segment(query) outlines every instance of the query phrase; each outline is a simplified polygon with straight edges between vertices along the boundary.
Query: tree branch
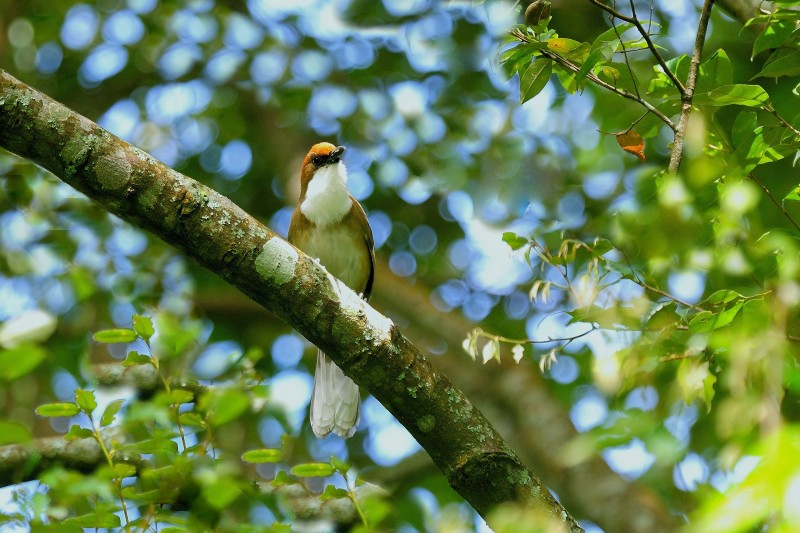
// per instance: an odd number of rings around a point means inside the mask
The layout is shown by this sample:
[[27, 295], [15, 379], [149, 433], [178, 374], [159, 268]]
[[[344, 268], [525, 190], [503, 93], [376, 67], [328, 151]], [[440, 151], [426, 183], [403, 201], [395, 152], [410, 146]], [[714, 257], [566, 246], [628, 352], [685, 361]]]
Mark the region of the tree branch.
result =
[[676, 174], [680, 167], [682, 156], [684, 141], [692, 108], [692, 102], [698, 74], [706, 32], [714, 0], [704, 0], [701, 12], [686, 85], [681, 98], [682, 102], [680, 115], [670, 158], [668, 170], [671, 174]]
[[169, 168], [86, 119], [0, 70], [0, 146], [39, 164], [119, 216], [170, 243], [282, 319], [326, 352], [349, 376], [368, 390], [410, 431], [448, 479], [449, 483], [484, 517], [503, 503], [515, 502], [538, 507], [574, 532], [584, 531], [517, 456], [470, 401], [410, 343], [390, 320], [378, 313], [342, 283], [331, 276], [319, 264], [277, 236], [222, 195]]
[[[585, 77], [593, 83], [627, 99], [633, 100], [655, 115], [674, 131], [677, 127], [672, 120], [643, 98], [626, 90], [618, 88], [604, 81], [590, 71]], [[580, 67], [563, 57], [547, 49], [542, 49], [538, 51], [541, 55], [550, 59], [556, 62], [563, 67], [576, 73], [580, 72]], [[530, 43], [531, 42], [521, 31], [515, 30], [511, 34], [522, 42]]]
[[[93, 438], [85, 438], [68, 441], [62, 437], [48, 437], [35, 440], [31, 443], [26, 444], [8, 445], [0, 447], [0, 486], [6, 486], [35, 479], [49, 468], [56, 465], [84, 472], [92, 472], [99, 466], [107, 463], [98, 442]], [[103, 440], [110, 445], [114, 441], [120, 441], [123, 437], [118, 428], [102, 429]], [[136, 458], [118, 456], [115, 460], [139, 466], [141, 462]]]
[[605, 11], [615, 18], [634, 25], [642, 36], [651, 52], [663, 70], [678, 90], [681, 95], [686, 91], [682, 83], [671, 70], [653, 42], [648, 31], [644, 28], [636, 15], [633, 2], [631, 4], [632, 16], [627, 16], [611, 7], [604, 4], [599, 0], [589, 0], [592, 4]]

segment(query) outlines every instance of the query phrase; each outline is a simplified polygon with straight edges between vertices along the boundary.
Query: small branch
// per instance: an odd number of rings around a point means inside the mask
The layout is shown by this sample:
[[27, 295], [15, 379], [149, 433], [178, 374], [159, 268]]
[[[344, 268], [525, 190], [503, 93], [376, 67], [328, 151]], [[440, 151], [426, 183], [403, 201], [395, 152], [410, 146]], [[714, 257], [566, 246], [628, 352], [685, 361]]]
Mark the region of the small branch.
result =
[[[685, 88], [682, 83], [671, 70], [653, 42], [648, 32], [635, 15], [635, 10], [633, 10], [633, 16], [627, 16], [611, 7], [606, 5], [599, 0], [588, 0], [594, 5], [607, 12], [614, 17], [634, 25], [640, 33], [659, 64], [678, 90], [682, 96], [685, 94]], [[632, 8], [634, 4], [631, 2]]]
[[770, 113], [778, 119], [781, 123], [784, 126], [790, 130], [796, 135], [800, 137], [800, 131], [779, 114], [777, 112], [771, 105], [766, 105], [761, 108]]
[[617, 27], [615, 18], [612, 16], [610, 17], [612, 26], [614, 29], [622, 49], [623, 56], [631, 78], [636, 96], [641, 98], [633, 69], [631, 67], [627, 51], [624, 44], [622, 37], [619, 32]]
[[[668, 126], [674, 131], [676, 130], [676, 125], [671, 119], [648, 102], [640, 97], [623, 89], [619, 89], [597, 77], [594, 73], [590, 73], [585, 77], [597, 85], [628, 99], [635, 101], [657, 116]], [[576, 73], [580, 71], [581, 68], [562, 57], [547, 50], [541, 50], [542, 55], [555, 61], [564, 67]]]
[[762, 189], [771, 201], [783, 214], [796, 229], [800, 232], [800, 226], [794, 219], [791, 215], [778, 200], [774, 196], [758, 178], [752, 173], [748, 174], [748, 176], [751, 179]]
[[699, 22], [686, 85], [682, 93], [682, 101], [681, 110], [669, 164], [669, 172], [673, 174], [677, 173], [680, 167], [686, 130], [691, 113], [693, 96], [696, 85], [701, 57], [710, 15], [715, 0], [704, 0]]
[[[593, 73], [589, 72], [586, 77], [595, 84], [627, 99], [635, 101], [657, 116], [675, 132], [676, 126], [671, 119], [648, 102], [640, 97], [623, 89], [620, 89], [600, 79]], [[571, 62], [565, 58], [547, 49], [538, 50], [542, 56], [551, 59], [566, 69], [576, 73], [580, 72], [580, 67]], [[514, 30], [510, 33], [521, 42], [528, 43], [533, 42], [518, 30]]]

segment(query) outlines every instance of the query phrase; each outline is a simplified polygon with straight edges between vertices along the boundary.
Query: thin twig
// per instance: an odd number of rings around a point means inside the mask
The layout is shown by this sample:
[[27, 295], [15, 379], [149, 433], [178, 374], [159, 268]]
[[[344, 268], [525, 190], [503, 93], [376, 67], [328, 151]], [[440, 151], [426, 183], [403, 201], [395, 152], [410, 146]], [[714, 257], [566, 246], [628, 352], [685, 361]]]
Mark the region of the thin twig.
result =
[[620, 34], [616, 25], [616, 19], [612, 16], [610, 17], [612, 26], [619, 41], [620, 45], [622, 49], [624, 59], [633, 83], [633, 87], [637, 97], [641, 97], [633, 70], [631, 66], [625, 46], [624, 42]]
[[714, 0], [704, 0], [691, 59], [686, 86], [682, 92], [681, 110], [672, 150], [670, 155], [669, 172], [673, 174], [677, 173], [680, 167], [685, 136], [692, 108], [692, 102], [697, 80], [700, 62], [710, 15]]
[[[570, 343], [599, 329], [607, 329], [592, 325], [588, 330], [570, 337], [556, 338], [549, 337], [545, 340], [523, 339], [516, 339], [507, 337], [500, 335], [495, 335], [481, 330], [478, 335], [501, 342], [516, 344], [545, 344], [553, 342], [561, 342]], [[631, 330], [622, 330], [627, 331]]]
[[[590, 73], [585, 77], [595, 84], [623, 97], [634, 101], [646, 108], [650, 112], [654, 114], [675, 132], [677, 126], [670, 118], [660, 111], [647, 101], [637, 95], [623, 89], [620, 89], [602, 80], [592, 73]], [[580, 71], [580, 67], [570, 62], [569, 60], [547, 50], [541, 50], [540, 52], [543, 56], [555, 61], [565, 68], [576, 73]]]
[[[633, 100], [643, 106], [650, 112], [654, 114], [675, 132], [677, 126], [670, 118], [660, 111], [647, 101], [642, 98], [623, 89], [620, 89], [602, 80], [594, 74], [589, 72], [586, 77], [595, 84], [627, 99]], [[553, 60], [566, 69], [576, 73], [580, 72], [580, 67], [559, 55], [546, 49], [543, 49], [538, 51], [542, 56]], [[532, 43], [531, 40], [518, 30], [514, 30], [510, 33], [520, 41], [526, 43]]]
[[752, 172], [747, 176], [754, 181], [765, 193], [772, 202], [783, 214], [791, 223], [799, 232], [800, 230], [800, 226], [794, 219], [791, 215], [766, 187]]
[[771, 105], [762, 106], [762, 109], [770, 113], [778, 119], [784, 126], [792, 131], [796, 135], [800, 136], [800, 131], [796, 128], [784, 118], [780, 115], [777, 112]]
[[612, 15], [614, 17], [634, 25], [642, 36], [659, 64], [662, 68], [664, 72], [670, 79], [682, 96], [685, 94], [685, 87], [668, 66], [666, 62], [651, 39], [648, 31], [644, 27], [635, 15], [635, 10], [633, 16], [628, 16], [606, 5], [599, 0], [588, 0], [593, 4]]

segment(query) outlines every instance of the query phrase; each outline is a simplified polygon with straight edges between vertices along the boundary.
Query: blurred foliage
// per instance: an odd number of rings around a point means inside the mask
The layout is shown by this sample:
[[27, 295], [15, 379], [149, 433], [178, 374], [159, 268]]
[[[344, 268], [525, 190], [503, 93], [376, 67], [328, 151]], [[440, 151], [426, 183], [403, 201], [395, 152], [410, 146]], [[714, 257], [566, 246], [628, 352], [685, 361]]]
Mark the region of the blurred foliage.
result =
[[[177, 169], [213, 187], [284, 234], [298, 189], [299, 160], [312, 143], [326, 138], [347, 145], [352, 193], [368, 208], [381, 259], [396, 273], [431, 288], [430, 304], [481, 324], [463, 344], [469, 355], [511, 366], [508, 371], [542, 371], [552, 391], [568, 405], [581, 437], [562, 445], [566, 465], [600, 454], [623, 476], [654, 488], [670, 510], [687, 516], [696, 531], [792, 530], [800, 519], [797, 453], [798, 389], [798, 206], [797, 36], [795, 2], [776, 2], [776, 12], [743, 25], [714, 10], [680, 174], [665, 174], [673, 131], [640, 104], [598, 86], [594, 78], [649, 102], [674, 121], [680, 97], [636, 30], [583, 1], [553, 2], [551, 17], [537, 18], [535, 27], [517, 26], [526, 7], [499, 2], [344, 1], [337, 2], [98, 0], [94, 2], [5, 2], [0, 12], [0, 66]], [[241, 296], [164, 245], [111, 216], [30, 163], [2, 153], [0, 176], [0, 445], [56, 434], [104, 442], [107, 464], [90, 474], [53, 468], [37, 481], [5, 489], [0, 521], [46, 528], [119, 527], [278, 531], [301, 527], [323, 513], [331, 527], [452, 531], [473, 529], [476, 518], [435, 471], [422, 471], [407, 482], [385, 475], [415, 449], [408, 436], [374, 400], [366, 400], [363, 427], [352, 440], [314, 440], [305, 418], [315, 350], [286, 327], [242, 302]], [[685, 83], [697, 14], [696, 2], [635, 3], [669, 68]], [[98, 387], [94, 369], [101, 363], [154, 367], [163, 383], [159, 393]], [[532, 517], [527, 509], [500, 509], [496, 523], [510, 529]], [[103, 441], [105, 429], [122, 428], [129, 439]], [[123, 459], [146, 456], [145, 466]]]

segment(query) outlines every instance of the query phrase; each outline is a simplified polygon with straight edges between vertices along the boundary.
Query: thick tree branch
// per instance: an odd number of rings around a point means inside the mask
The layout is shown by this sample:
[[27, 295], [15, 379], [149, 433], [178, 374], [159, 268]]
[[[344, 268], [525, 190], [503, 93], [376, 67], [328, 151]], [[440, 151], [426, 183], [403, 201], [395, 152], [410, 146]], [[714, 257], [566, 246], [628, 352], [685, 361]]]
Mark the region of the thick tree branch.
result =
[[691, 114], [693, 97], [698, 75], [699, 68], [709, 20], [714, 0], [705, 0], [701, 12], [685, 89], [682, 93], [682, 101], [680, 115], [671, 152], [668, 170], [675, 175], [679, 170], [682, 157], [685, 136]]
[[411, 432], [448, 479], [449, 483], [483, 516], [504, 503], [515, 502], [539, 507], [573, 531], [583, 531], [463, 394], [414, 347], [391, 321], [378, 313], [342, 283], [328, 274], [319, 264], [290, 245], [217, 192], [169, 168], [86, 119], [0, 70], [0, 146], [39, 164], [119, 216], [165, 240], [287, 322], [328, 354], [344, 371], [373, 394]]
[[[9, 445], [0, 447], [0, 487], [35, 479], [47, 469], [56, 465], [84, 472], [94, 471], [97, 467], [106, 464], [106, 460], [98, 443], [94, 438], [85, 438], [68, 441], [62, 437], [49, 437], [36, 440], [28, 444]], [[104, 443], [113, 447], [113, 442], [121, 441], [123, 436], [118, 428], [109, 428], [102, 431]], [[117, 460], [139, 466], [138, 458], [117, 457]]]

